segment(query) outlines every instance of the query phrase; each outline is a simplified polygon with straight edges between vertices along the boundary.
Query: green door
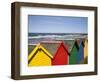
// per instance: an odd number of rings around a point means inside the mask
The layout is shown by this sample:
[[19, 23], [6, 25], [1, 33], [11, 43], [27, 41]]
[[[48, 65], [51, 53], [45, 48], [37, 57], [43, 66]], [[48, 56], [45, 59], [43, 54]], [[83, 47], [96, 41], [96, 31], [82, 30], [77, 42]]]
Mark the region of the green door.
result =
[[78, 50], [76, 46], [74, 45], [70, 53], [69, 58], [69, 64], [77, 64], [77, 56]]

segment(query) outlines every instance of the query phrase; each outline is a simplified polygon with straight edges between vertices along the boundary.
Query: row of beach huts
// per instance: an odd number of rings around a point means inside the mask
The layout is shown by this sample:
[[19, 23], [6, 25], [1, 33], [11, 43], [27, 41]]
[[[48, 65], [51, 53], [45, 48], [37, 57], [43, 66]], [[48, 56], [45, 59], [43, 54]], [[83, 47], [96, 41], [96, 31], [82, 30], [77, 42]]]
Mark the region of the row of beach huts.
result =
[[88, 62], [88, 40], [86, 39], [79, 39], [75, 40], [71, 40], [57, 41], [43, 41], [35, 45], [33, 44], [28, 45], [29, 50], [28, 59], [28, 65], [29, 67], [34, 66], [45, 66], [60, 65], [67, 65], [82, 64], [87, 64]]

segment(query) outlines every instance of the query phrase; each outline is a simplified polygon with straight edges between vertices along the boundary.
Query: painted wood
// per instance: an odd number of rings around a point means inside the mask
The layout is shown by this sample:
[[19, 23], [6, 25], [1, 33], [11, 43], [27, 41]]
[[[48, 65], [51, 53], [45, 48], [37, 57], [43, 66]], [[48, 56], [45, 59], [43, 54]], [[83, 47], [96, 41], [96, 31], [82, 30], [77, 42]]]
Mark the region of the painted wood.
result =
[[68, 53], [70, 54], [69, 57], [69, 64], [77, 64], [78, 51], [78, 46], [76, 42], [73, 44], [73, 46], [70, 52]]
[[88, 62], [88, 40], [85, 40], [84, 45], [84, 63], [87, 64]]
[[79, 64], [83, 64], [84, 62], [84, 45], [83, 41], [81, 41], [79, 46], [78, 55], [78, 59], [77, 63]]
[[51, 66], [53, 56], [52, 58], [52, 56], [48, 51], [39, 44], [40, 45], [37, 45], [35, 49], [29, 54], [28, 59], [28, 66]]
[[85, 59], [88, 55], [88, 42], [89, 41], [85, 40], [84, 45], [84, 57]]
[[68, 47], [67, 49], [63, 43], [61, 43], [55, 55], [54, 56], [53, 60], [52, 61], [52, 65], [67, 65], [68, 63]]

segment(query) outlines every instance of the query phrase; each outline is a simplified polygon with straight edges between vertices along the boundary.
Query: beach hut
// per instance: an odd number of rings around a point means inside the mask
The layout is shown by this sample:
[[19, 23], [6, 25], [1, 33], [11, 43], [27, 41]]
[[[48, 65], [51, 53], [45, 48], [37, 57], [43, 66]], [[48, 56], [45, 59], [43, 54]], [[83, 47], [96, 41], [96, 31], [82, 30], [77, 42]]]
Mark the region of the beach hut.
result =
[[88, 40], [86, 38], [84, 41], [84, 63], [87, 64], [88, 62], [87, 63], [88, 59]]
[[79, 49], [77, 42], [74, 40], [66, 40], [64, 41], [65, 45], [69, 46], [68, 47], [69, 57], [69, 64], [77, 64], [78, 51]]
[[29, 67], [34, 66], [51, 66], [52, 62], [52, 58], [53, 58], [51, 54], [43, 47], [39, 44], [38, 44], [28, 56], [28, 66], [31, 66]]
[[68, 63], [68, 48], [64, 45], [63, 41], [58, 48], [54, 56], [52, 63], [52, 65], [67, 65]]
[[59, 41], [55, 41], [51, 42], [46, 42], [48, 43], [44, 42], [46, 43], [41, 43], [41, 44], [45, 49], [51, 53], [53, 57], [52, 61], [52, 65], [67, 65], [68, 63], [68, 50], [65, 46], [63, 42]]
[[77, 60], [78, 64], [84, 64], [84, 44], [83, 40], [77, 40], [78, 46], [79, 46], [78, 55], [78, 62]]

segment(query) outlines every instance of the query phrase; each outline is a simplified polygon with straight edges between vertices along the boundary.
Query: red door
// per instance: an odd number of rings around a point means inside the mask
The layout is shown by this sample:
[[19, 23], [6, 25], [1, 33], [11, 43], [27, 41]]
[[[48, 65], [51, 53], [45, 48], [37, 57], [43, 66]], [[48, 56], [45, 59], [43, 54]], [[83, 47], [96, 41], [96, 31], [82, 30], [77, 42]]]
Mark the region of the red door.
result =
[[54, 59], [52, 61], [52, 65], [64, 65], [68, 64], [68, 49], [65, 49], [64, 45], [61, 45], [58, 49], [55, 55], [54, 54]]

